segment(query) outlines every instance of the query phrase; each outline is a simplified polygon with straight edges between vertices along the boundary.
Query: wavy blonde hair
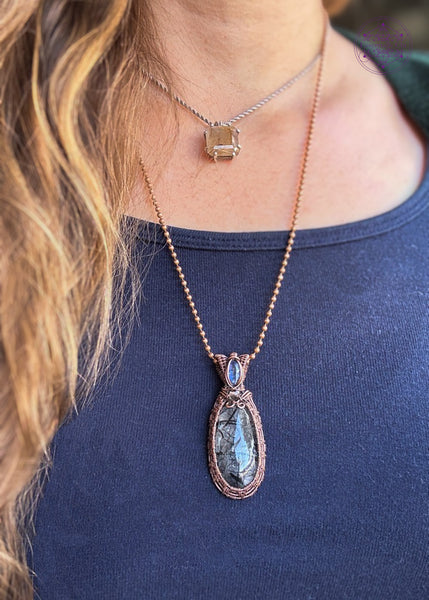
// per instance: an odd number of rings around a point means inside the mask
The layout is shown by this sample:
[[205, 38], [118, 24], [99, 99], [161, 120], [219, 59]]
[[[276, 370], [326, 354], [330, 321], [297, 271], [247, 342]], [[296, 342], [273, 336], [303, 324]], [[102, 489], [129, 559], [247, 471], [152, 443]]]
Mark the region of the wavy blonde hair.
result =
[[[0, 600], [25, 600], [33, 598], [32, 578], [26, 563], [35, 503], [50, 461], [49, 448], [52, 437], [66, 416], [88, 399], [96, 381], [112, 367], [128, 342], [140, 288], [138, 272], [132, 259], [138, 221], [125, 224], [123, 218], [138, 171], [138, 144], [133, 133], [145, 96], [144, 69], [169, 82], [170, 75], [157, 46], [149, 0], [93, 0], [89, 3], [66, 0], [1, 0], [0, 41]], [[324, 5], [336, 13], [345, 0], [330, 0]]]

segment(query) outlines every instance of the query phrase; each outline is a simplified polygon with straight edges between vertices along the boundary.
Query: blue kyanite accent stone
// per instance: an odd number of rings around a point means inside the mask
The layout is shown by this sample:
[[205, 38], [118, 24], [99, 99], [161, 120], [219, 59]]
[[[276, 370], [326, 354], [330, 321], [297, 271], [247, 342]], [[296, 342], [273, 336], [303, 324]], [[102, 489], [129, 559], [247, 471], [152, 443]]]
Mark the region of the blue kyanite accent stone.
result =
[[230, 360], [228, 367], [227, 373], [228, 379], [231, 385], [233, 386], [237, 385], [237, 384], [240, 379], [241, 374], [241, 370], [242, 368], [240, 362], [236, 359], [234, 358]]

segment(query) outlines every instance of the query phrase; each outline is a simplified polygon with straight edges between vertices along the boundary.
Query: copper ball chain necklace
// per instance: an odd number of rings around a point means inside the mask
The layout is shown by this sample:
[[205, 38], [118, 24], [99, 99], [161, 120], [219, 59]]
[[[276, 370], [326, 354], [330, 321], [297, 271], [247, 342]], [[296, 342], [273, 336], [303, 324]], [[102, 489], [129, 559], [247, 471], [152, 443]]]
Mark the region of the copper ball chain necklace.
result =
[[213, 353], [209, 343], [180, 264], [168, 230], [142, 159], [139, 161], [146, 184], [168, 247], [206, 351], [209, 357], [214, 363], [223, 385], [212, 408], [209, 419], [207, 445], [209, 470], [214, 483], [221, 493], [231, 499], [244, 499], [254, 494], [261, 484], [265, 473], [266, 447], [260, 415], [253, 400], [252, 393], [243, 386], [250, 362], [260, 352], [290, 256], [296, 234], [297, 220], [300, 206], [317, 111], [319, 105], [326, 45], [329, 29], [327, 16], [325, 16], [325, 28], [322, 43], [320, 61], [313, 98], [305, 146], [301, 163], [298, 187], [293, 210], [292, 221], [286, 248], [270, 302], [258, 340], [252, 353], [239, 355], [232, 351], [229, 356]]

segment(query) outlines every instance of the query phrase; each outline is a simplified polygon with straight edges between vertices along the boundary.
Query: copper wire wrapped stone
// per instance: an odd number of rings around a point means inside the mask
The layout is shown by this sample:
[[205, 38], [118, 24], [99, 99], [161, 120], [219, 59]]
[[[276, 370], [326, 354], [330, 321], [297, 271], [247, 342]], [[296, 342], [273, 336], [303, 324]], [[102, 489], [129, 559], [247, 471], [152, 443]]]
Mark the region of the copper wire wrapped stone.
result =
[[243, 381], [248, 367], [249, 355], [242, 355], [238, 357], [236, 353], [231, 353], [230, 358], [223, 355], [216, 355], [218, 371], [225, 385], [221, 390], [212, 409], [209, 420], [208, 453], [209, 467], [212, 478], [218, 489], [226, 496], [235, 499], [240, 499], [248, 497], [255, 493], [263, 479], [265, 467], [265, 457], [266, 449], [260, 416], [253, 400], [251, 392], [244, 388]]

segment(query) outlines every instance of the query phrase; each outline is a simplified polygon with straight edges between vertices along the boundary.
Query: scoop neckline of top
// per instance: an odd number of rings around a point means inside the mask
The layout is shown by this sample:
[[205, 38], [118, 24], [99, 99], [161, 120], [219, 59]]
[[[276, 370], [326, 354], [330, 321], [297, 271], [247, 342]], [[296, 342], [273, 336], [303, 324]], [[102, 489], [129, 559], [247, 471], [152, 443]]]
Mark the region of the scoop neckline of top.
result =
[[[392, 209], [368, 218], [331, 226], [317, 228], [297, 229], [294, 244], [294, 249], [317, 247], [355, 241], [389, 232], [411, 221], [429, 206], [429, 138], [426, 138], [426, 161], [423, 178], [416, 190], [404, 201]], [[243, 232], [227, 232], [189, 229], [167, 224], [167, 228], [170, 232], [174, 246], [194, 249], [239, 250], [271, 250], [285, 248], [290, 230], [255, 231]], [[129, 215], [124, 215], [125, 219], [131, 222], [137, 222], [138, 231], [137, 235], [142, 241], [160, 244], [166, 244], [166, 240], [160, 224]]]

